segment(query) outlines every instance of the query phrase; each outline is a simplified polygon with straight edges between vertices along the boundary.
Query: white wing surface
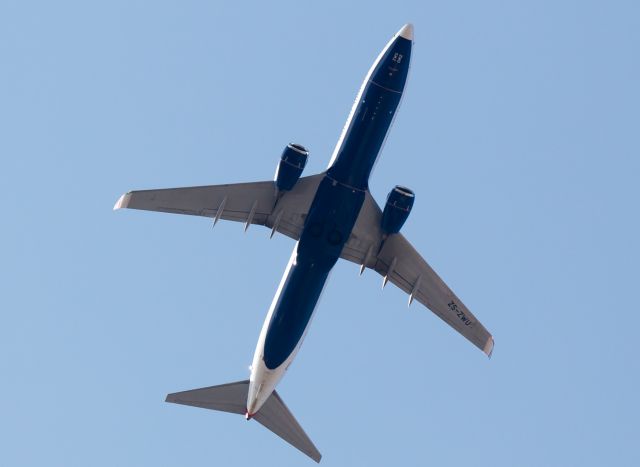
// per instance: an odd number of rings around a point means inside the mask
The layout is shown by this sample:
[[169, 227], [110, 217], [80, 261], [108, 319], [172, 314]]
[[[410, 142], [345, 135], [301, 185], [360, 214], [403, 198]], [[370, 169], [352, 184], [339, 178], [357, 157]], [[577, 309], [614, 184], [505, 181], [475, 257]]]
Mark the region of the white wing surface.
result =
[[309, 208], [323, 174], [319, 174], [300, 179], [291, 191], [283, 193], [277, 198], [275, 182], [271, 181], [149, 190], [131, 191], [121, 196], [113, 209], [125, 208], [209, 217], [216, 222], [221, 219], [245, 223], [245, 229], [251, 224], [263, 225], [297, 240], [299, 239]]
[[429, 265], [402, 234], [393, 234], [384, 240], [380, 226], [382, 211], [368, 191], [364, 204], [352, 233], [342, 252], [341, 257], [361, 265], [362, 270], [366, 267], [373, 269], [383, 277], [383, 285], [388, 281], [394, 284], [409, 295], [409, 305], [414, 300], [419, 301], [490, 357], [494, 343], [492, 336]]

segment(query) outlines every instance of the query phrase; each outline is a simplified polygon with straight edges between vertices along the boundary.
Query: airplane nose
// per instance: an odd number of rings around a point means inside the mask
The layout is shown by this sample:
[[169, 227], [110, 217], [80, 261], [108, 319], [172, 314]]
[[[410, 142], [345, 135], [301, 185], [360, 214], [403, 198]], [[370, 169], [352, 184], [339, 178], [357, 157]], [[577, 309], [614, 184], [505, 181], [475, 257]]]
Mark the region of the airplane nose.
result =
[[413, 29], [413, 25], [410, 23], [406, 23], [398, 32], [398, 36], [402, 37], [409, 40], [413, 40], [414, 36]]

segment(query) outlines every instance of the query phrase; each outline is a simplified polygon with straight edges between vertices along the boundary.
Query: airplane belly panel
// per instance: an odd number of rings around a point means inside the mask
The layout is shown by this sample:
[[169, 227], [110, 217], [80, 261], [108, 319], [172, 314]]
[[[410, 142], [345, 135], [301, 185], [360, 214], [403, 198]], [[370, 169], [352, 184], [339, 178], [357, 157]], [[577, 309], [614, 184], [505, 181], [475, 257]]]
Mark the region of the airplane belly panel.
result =
[[364, 200], [364, 192], [343, 185], [325, 176], [319, 187], [312, 205], [296, 251], [296, 257], [288, 271], [281, 292], [277, 297], [273, 313], [270, 320], [265, 339], [263, 359], [268, 370], [278, 368], [289, 357], [303, 337], [330, 272], [337, 261], [354, 225]]
[[281, 294], [278, 300], [267, 331], [264, 348], [264, 362], [268, 369], [276, 369], [285, 361], [294, 350], [303, 336], [329, 274], [330, 270], [310, 262], [297, 262], [290, 270]]

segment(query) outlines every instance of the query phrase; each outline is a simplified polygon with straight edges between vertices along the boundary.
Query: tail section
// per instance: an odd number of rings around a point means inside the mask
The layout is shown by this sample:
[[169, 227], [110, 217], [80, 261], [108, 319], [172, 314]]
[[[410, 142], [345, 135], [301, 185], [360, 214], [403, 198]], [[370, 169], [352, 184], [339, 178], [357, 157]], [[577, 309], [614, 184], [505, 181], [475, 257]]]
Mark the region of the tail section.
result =
[[321, 455], [313, 443], [306, 434], [282, 400], [275, 390], [263, 406], [253, 417], [258, 422], [307, 455], [317, 462], [321, 461]]
[[[246, 411], [246, 405], [249, 386], [249, 380], [168, 394], [166, 401], [186, 405], [244, 415]], [[275, 390], [262, 407], [252, 418], [317, 462], [322, 458], [320, 453], [286, 406]]]

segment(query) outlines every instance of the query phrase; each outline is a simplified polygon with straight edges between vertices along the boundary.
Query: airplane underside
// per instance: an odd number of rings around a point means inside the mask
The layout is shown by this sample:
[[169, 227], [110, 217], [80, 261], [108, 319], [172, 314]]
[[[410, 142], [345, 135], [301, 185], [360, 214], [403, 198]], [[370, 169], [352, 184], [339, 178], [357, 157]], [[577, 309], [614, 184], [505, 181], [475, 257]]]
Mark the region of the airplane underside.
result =
[[493, 347], [492, 336], [419, 254], [400, 232], [412, 208], [415, 196], [411, 190], [397, 185], [390, 193], [382, 210], [368, 191], [368, 181], [396, 113], [407, 79], [413, 41], [413, 27], [408, 23], [396, 33], [379, 55], [364, 80], [326, 172], [300, 178], [309, 154], [302, 145], [289, 144], [283, 152], [274, 181], [153, 190], [132, 191], [121, 196], [113, 209], [128, 208], [210, 217], [215, 224], [222, 219], [244, 223], [245, 229], [254, 224], [266, 226], [297, 241], [260, 333], [253, 358], [249, 380], [169, 394], [166, 401], [246, 415], [247, 420], [254, 419], [316, 461], [320, 461], [321, 455], [287, 408], [275, 389], [299, 350], [307, 332], [319, 299], [335, 263], [341, 258], [359, 264], [361, 273], [368, 267], [383, 276], [383, 288], [389, 281], [409, 295], [409, 306], [414, 300], [423, 304], [490, 357]]

